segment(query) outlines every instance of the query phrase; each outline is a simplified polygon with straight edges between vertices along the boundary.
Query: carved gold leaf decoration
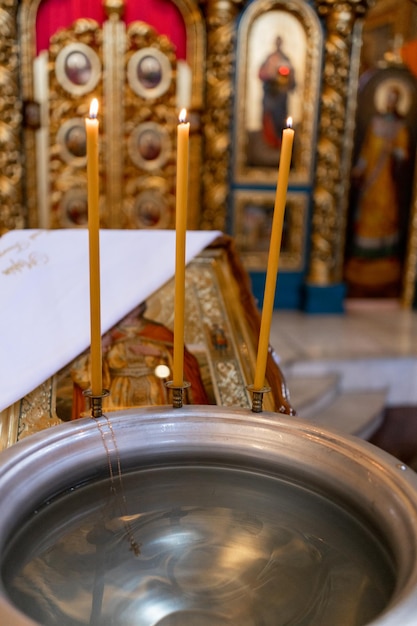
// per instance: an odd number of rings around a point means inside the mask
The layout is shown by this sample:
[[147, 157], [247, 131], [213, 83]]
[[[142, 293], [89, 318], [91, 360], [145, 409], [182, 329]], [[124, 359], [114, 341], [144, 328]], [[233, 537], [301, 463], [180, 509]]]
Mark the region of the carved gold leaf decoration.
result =
[[340, 235], [344, 228], [345, 217], [342, 211], [345, 174], [339, 164], [343, 163], [344, 147], [346, 141], [345, 124], [347, 113], [349, 77], [354, 26], [358, 17], [363, 16], [372, 3], [368, 0], [349, 0], [342, 2], [338, 0], [316, 0], [317, 11], [325, 20], [327, 32], [326, 36], [322, 86], [321, 109], [317, 150], [316, 179], [313, 197], [313, 210], [309, 278], [309, 282], [319, 285], [327, 285], [342, 280], [340, 258], [343, 253]]
[[19, 64], [16, 15], [17, 3], [10, 0], [2, 3], [0, 10], [0, 90], [1, 94], [0, 103], [0, 149], [1, 157], [0, 180], [0, 235], [8, 230], [25, 227], [25, 213], [22, 203], [22, 154], [20, 138], [20, 128], [22, 120], [21, 109], [21, 103], [19, 97]]
[[202, 125], [205, 143], [204, 160], [202, 169], [203, 199], [203, 210], [201, 220], [201, 227], [225, 230], [226, 210], [229, 188], [228, 176], [230, 159], [230, 146], [232, 95], [232, 85], [234, 61], [235, 21], [241, 3], [228, 1], [222, 3], [208, 1], [205, 6], [206, 14], [208, 52], [206, 74], [206, 105], [202, 117]]

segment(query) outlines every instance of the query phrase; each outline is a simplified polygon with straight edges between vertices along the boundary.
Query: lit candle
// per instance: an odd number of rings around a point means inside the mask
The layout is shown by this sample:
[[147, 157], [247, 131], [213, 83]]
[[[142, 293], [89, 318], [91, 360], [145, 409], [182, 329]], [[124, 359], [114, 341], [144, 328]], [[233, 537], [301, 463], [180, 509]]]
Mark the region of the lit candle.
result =
[[186, 120], [186, 111], [184, 108], [180, 113], [177, 131], [177, 170], [176, 193], [176, 254], [175, 277], [174, 334], [173, 375], [173, 387], [183, 387], [184, 349], [184, 321], [185, 299], [185, 258], [188, 191], [189, 145], [189, 124]]
[[93, 396], [101, 396], [102, 392], [101, 312], [100, 307], [100, 262], [99, 239], [99, 160], [98, 139], [99, 123], [97, 118], [98, 110], [98, 102], [96, 98], [91, 101], [89, 117], [85, 119], [86, 132], [87, 172], [88, 196], [88, 220], [89, 242], [90, 288], [90, 318], [91, 340], [91, 392]]
[[294, 132], [292, 128], [292, 118], [287, 119], [288, 128], [284, 129], [282, 136], [282, 142], [274, 209], [267, 269], [258, 348], [255, 375], [253, 389], [258, 392], [264, 387], [266, 366], [269, 347], [270, 330], [273, 310], [278, 269], [286, 201], [293, 146]]

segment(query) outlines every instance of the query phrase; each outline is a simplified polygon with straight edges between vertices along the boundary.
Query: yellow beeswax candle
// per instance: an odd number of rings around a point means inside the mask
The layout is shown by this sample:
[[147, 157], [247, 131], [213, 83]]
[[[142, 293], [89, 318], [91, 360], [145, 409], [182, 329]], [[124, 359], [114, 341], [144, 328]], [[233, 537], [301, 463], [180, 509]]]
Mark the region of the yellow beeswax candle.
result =
[[89, 249], [90, 289], [90, 318], [91, 340], [91, 392], [93, 396], [100, 396], [102, 392], [102, 363], [101, 330], [100, 281], [99, 220], [99, 152], [98, 145], [99, 123], [97, 118], [98, 110], [98, 102], [96, 98], [91, 101], [89, 117], [85, 119], [86, 132], [87, 175], [88, 193], [88, 215]]
[[176, 193], [176, 249], [175, 282], [174, 325], [173, 381], [173, 387], [183, 387], [184, 354], [185, 292], [185, 271], [187, 214], [188, 194], [189, 145], [189, 124], [186, 120], [186, 112], [184, 108], [180, 114], [179, 123], [177, 129], [177, 170]]
[[292, 121], [290, 117], [287, 122], [289, 127], [283, 130], [282, 142], [273, 217], [269, 252], [261, 320], [255, 375], [253, 389], [258, 392], [264, 387], [267, 359], [269, 348], [270, 332], [275, 295], [284, 218], [294, 136], [294, 131], [291, 127]]

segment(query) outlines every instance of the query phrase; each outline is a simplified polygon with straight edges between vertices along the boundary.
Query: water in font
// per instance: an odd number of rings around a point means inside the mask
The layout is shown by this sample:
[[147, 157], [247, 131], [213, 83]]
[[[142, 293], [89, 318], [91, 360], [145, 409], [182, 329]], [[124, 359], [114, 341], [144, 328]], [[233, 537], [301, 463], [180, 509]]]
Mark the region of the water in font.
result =
[[122, 489], [107, 478], [74, 488], [40, 508], [15, 534], [3, 561], [2, 578], [11, 600], [23, 612], [44, 626], [317, 626], [363, 626], [381, 612], [387, 604], [395, 583], [392, 565], [386, 550], [362, 521], [324, 496], [275, 476], [231, 467], [187, 465], [142, 469], [123, 475]]

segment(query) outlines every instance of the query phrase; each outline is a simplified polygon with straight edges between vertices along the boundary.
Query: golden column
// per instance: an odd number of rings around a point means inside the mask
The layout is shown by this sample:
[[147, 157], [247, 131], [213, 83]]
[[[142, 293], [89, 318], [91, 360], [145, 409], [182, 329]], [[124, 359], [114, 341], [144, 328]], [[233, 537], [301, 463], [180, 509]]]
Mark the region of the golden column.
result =
[[325, 21], [326, 34], [316, 161], [316, 177], [313, 195], [313, 211], [311, 231], [311, 246], [308, 277], [307, 281], [309, 286], [330, 286], [341, 282], [343, 278], [343, 258], [344, 252], [348, 189], [344, 181], [348, 179], [346, 172], [350, 167], [354, 125], [354, 107], [356, 96], [360, 35], [364, 15], [372, 4], [373, 0], [315, 0], [318, 13]]
[[207, 33], [206, 96], [206, 101], [202, 118], [202, 125], [204, 137], [204, 147], [202, 185], [202, 196], [203, 208], [200, 227], [225, 230], [226, 218], [226, 209], [229, 190], [229, 167], [231, 156], [231, 145], [230, 147], [234, 60], [234, 51], [236, 19], [243, 0], [206, 0], [202, 3], [205, 14]]
[[17, 0], [3, 0], [0, 4], [0, 39], [1, 43], [0, 58], [0, 89], [1, 93], [0, 108], [0, 235], [5, 231], [24, 227], [26, 223], [26, 213], [22, 205], [22, 159], [21, 130], [22, 117], [19, 96], [19, 59], [17, 35]]
[[122, 19], [125, 8], [125, 0], [103, 0], [103, 7], [108, 19], [103, 25], [103, 59], [105, 68], [104, 79], [105, 121], [106, 157], [104, 161], [106, 168], [106, 200], [104, 222], [111, 228], [120, 228], [123, 208], [123, 151], [124, 147], [122, 142], [124, 121], [123, 116], [124, 109], [122, 96], [124, 88], [125, 70], [124, 66], [126, 45], [126, 27]]

